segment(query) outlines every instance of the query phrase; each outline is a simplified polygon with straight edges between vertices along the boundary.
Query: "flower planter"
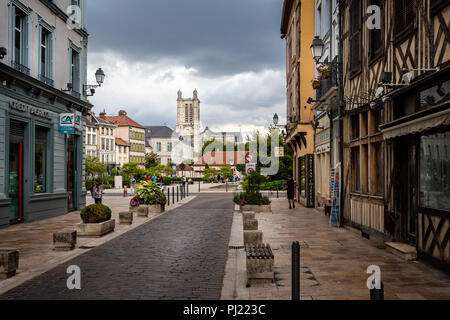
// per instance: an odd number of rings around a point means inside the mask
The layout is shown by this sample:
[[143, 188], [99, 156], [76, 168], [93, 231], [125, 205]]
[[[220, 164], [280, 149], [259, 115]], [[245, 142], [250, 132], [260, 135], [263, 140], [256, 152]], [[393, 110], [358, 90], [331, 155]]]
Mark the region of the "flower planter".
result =
[[138, 216], [139, 217], [148, 217], [148, 206], [144, 205], [140, 205], [137, 210]]
[[272, 212], [270, 203], [269, 205], [248, 205], [240, 206], [240, 211], [243, 212], [248, 212], [246, 211], [258, 213], [267, 212]]
[[319, 89], [320, 87], [320, 83], [318, 82], [316, 83], [312, 83], [313, 90], [314, 89]]
[[328, 79], [330, 77], [331, 73], [330, 71], [326, 71], [322, 73], [322, 79]]
[[136, 213], [137, 213], [139, 207], [137, 206], [132, 207], [134, 206], [130, 206], [129, 208], [129, 212]]
[[158, 204], [156, 205], [149, 205], [148, 208], [148, 212], [151, 213], [161, 213], [165, 211], [165, 205]]
[[111, 220], [100, 223], [94, 223], [88, 224], [84, 223], [80, 223], [75, 226], [76, 228], [78, 238], [79, 237], [101, 237], [109, 233], [114, 231], [115, 227], [115, 220], [113, 219]]

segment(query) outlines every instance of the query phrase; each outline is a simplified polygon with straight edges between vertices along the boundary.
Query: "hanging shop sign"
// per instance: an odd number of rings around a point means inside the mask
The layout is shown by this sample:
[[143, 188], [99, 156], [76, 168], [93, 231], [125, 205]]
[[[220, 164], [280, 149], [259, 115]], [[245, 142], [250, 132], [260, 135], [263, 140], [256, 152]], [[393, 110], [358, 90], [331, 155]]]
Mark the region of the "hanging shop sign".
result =
[[9, 105], [10, 105], [10, 110], [11, 110], [40, 118], [48, 120], [52, 120], [51, 116], [49, 111], [31, 106], [18, 101], [11, 101]]
[[311, 208], [315, 207], [315, 188], [314, 181], [315, 183], [314, 174], [314, 155], [310, 154], [308, 154], [305, 159], [306, 161], [306, 187], [307, 207]]
[[60, 133], [63, 134], [75, 134], [75, 113], [63, 113], [65, 114], [60, 114], [60, 123], [59, 121], [60, 129]]
[[81, 121], [82, 117], [82, 116], [81, 112], [75, 111], [75, 129], [81, 131], [82, 129]]

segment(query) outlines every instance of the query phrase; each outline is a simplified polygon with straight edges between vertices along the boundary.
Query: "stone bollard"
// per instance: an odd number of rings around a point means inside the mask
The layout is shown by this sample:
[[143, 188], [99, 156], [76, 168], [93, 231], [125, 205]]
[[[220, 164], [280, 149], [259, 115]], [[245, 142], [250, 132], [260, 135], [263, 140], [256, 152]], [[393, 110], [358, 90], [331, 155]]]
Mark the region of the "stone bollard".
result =
[[263, 242], [263, 232], [258, 230], [253, 230], [249, 231], [244, 231], [244, 245], [249, 244], [262, 244]]
[[0, 279], [7, 279], [14, 276], [15, 275], [19, 265], [19, 251], [16, 249], [0, 249]]
[[138, 208], [137, 213], [138, 211], [138, 216], [141, 217], [148, 217], [148, 206], [144, 205], [140, 205]]
[[243, 221], [247, 221], [253, 219], [255, 219], [255, 213], [253, 212], [244, 212], [242, 213]]
[[244, 227], [244, 231], [258, 230], [258, 220], [256, 219], [251, 219], [247, 220], [244, 220], [243, 223]]
[[133, 222], [133, 212], [120, 212], [119, 215], [119, 222], [120, 224], [131, 225]]
[[54, 232], [53, 235], [53, 240], [54, 250], [57, 251], [70, 251], [74, 249], [75, 249], [76, 244], [77, 240], [77, 231], [75, 230], [59, 230], [61, 231]]

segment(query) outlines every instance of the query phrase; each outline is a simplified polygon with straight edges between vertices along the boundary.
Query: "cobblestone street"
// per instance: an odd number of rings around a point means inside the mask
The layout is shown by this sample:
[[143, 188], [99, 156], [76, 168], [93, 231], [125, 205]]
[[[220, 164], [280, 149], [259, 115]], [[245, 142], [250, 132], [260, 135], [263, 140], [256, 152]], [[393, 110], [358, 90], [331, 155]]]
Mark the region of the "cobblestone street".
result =
[[[221, 290], [232, 218], [233, 206], [230, 194], [202, 194], [187, 204], [168, 213], [119, 237], [49, 271], [5, 293], [0, 299], [219, 299]], [[70, 275], [65, 272], [70, 265], [78, 265], [81, 269], [81, 290], [67, 290], [66, 282]]]

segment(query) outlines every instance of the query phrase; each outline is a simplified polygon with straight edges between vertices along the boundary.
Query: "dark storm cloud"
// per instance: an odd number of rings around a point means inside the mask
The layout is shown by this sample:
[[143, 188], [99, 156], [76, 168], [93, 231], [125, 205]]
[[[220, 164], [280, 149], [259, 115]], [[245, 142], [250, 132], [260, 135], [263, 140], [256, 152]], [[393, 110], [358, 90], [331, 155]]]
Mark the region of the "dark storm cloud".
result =
[[186, 66], [197, 69], [203, 77], [214, 77], [250, 71], [257, 72], [267, 68], [279, 70], [284, 67], [284, 44], [279, 35], [282, 0], [115, 0], [88, 0], [88, 26], [90, 37], [90, 52], [103, 52], [110, 50], [123, 56], [129, 62], [156, 62], [161, 59], [172, 59]]

